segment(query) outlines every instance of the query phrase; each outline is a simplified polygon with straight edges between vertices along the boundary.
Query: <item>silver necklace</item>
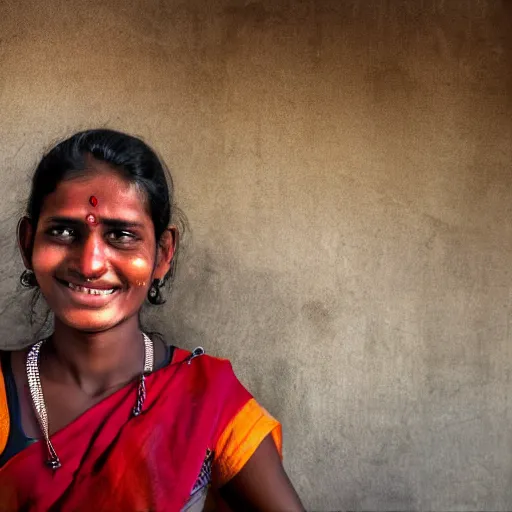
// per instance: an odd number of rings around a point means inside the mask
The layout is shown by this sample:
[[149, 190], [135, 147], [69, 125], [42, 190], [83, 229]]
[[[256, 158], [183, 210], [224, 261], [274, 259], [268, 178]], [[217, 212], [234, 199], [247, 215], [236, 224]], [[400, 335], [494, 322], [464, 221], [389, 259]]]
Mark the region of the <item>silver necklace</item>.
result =
[[[41, 384], [39, 368], [39, 357], [41, 347], [46, 340], [41, 340], [32, 347], [28, 353], [26, 361], [26, 370], [29, 387], [33, 405], [39, 425], [41, 429], [47, 445], [48, 451], [48, 459], [46, 463], [51, 469], [55, 470], [61, 467], [61, 462], [50, 440], [48, 417]], [[144, 368], [139, 380], [136, 403], [132, 411], [133, 416], [138, 416], [142, 411], [143, 404], [146, 397], [145, 376], [153, 371], [154, 363], [154, 357], [153, 344], [149, 337], [144, 333], [142, 333], [144, 341], [145, 352], [144, 359]]]

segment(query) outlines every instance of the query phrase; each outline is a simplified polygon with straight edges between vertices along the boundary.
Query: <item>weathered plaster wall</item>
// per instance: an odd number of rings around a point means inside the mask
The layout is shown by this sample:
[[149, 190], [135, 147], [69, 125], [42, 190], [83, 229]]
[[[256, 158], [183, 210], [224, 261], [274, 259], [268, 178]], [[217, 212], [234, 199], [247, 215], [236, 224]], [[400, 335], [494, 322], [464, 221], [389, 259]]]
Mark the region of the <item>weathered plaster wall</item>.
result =
[[143, 1], [2, 1], [0, 7], [0, 175], [2, 180], [0, 266], [2, 323], [5, 347], [30, 336], [16, 283], [22, 267], [13, 244], [14, 227], [27, 192], [28, 177], [44, 147], [72, 131], [91, 126], [109, 126], [142, 135], [157, 148], [174, 171], [180, 202], [193, 228], [174, 296], [155, 322], [188, 348], [200, 343], [211, 353], [231, 358], [241, 379], [284, 425], [286, 465], [309, 510], [512, 510], [512, 408], [509, 393], [512, 376], [511, 314], [512, 190], [510, 163], [512, 158], [512, 8], [508, 1], [381, 0]]

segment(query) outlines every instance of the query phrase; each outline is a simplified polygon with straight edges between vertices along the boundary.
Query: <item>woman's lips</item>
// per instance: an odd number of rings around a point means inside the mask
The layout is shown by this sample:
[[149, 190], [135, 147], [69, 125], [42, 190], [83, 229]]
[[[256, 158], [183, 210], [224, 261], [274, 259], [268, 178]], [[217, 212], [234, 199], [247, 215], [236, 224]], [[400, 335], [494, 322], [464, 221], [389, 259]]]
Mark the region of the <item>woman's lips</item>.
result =
[[73, 284], [68, 282], [68, 287], [73, 290], [77, 292], [82, 293], [93, 295], [108, 295], [112, 294], [115, 290], [115, 288], [106, 289], [100, 288], [95, 288], [82, 286]]
[[58, 282], [63, 286], [66, 291], [66, 295], [71, 299], [71, 302], [77, 305], [82, 306], [95, 308], [96, 307], [102, 307], [109, 303], [117, 294], [121, 287], [103, 283], [91, 284], [86, 285], [73, 283], [63, 280], [58, 279]]

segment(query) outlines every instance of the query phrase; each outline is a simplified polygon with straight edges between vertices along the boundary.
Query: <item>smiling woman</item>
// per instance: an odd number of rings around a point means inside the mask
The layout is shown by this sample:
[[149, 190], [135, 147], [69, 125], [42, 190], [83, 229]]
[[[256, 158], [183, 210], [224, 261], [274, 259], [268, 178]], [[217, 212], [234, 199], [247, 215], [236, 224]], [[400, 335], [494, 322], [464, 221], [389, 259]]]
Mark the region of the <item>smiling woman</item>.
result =
[[[28, 216], [20, 222], [20, 238], [26, 266], [34, 271], [41, 290], [57, 320], [63, 319], [67, 325], [82, 331], [96, 331], [108, 329], [137, 314], [152, 282], [164, 279], [173, 256], [177, 232], [175, 226], [166, 227], [160, 234], [158, 245], [150, 211], [136, 183], [129, 181], [107, 163], [85, 158], [82, 173], [72, 175], [61, 181], [54, 191], [47, 195], [41, 206], [36, 227]], [[90, 213], [91, 190], [97, 201], [94, 214]]]
[[242, 510], [304, 510], [280, 463], [281, 432], [279, 423], [262, 408], [236, 378], [229, 362], [205, 355], [201, 348], [191, 353], [164, 343], [160, 338], [147, 336], [140, 328], [139, 313], [145, 299], [155, 305], [163, 303], [162, 286], [172, 277], [180, 233], [172, 219], [173, 203], [172, 182], [159, 158], [143, 141], [128, 135], [108, 130], [92, 130], [76, 134], [53, 148], [41, 161], [34, 175], [26, 216], [19, 222], [18, 239], [25, 268], [21, 281], [26, 287], [38, 287], [55, 316], [53, 335], [22, 351], [1, 353], [0, 381], [0, 497], [3, 511], [28, 510], [97, 511], [157, 511], [202, 510], [209, 507]]

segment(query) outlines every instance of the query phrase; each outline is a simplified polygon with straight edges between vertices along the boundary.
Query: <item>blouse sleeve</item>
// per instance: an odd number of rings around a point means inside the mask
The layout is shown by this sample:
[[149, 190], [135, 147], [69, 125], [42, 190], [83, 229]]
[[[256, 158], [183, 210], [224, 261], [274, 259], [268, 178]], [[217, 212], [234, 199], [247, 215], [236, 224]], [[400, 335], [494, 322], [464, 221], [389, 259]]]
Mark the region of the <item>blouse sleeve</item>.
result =
[[282, 433], [280, 423], [275, 419], [261, 406], [257, 403], [255, 399], [251, 397], [224, 428], [215, 445], [215, 456], [213, 466], [213, 480], [215, 487], [220, 488], [235, 476], [244, 466], [254, 453], [262, 441], [270, 434], [281, 457], [282, 457]]

